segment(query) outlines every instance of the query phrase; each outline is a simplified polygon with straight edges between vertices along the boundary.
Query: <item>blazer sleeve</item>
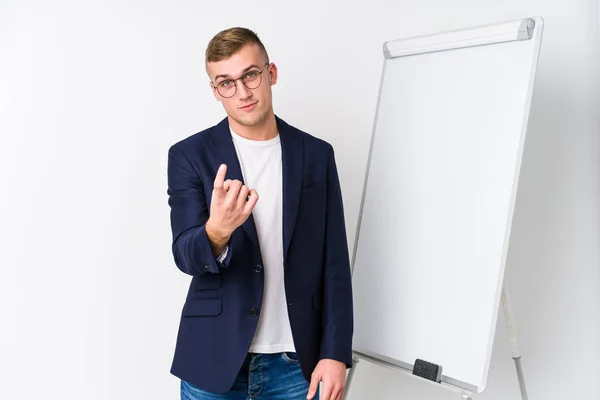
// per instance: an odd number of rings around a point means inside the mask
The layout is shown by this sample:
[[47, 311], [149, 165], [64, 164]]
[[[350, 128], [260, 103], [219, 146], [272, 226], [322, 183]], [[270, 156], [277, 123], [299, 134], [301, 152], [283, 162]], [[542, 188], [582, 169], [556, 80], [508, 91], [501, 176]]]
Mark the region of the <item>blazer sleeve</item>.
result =
[[323, 314], [323, 336], [321, 344], [321, 359], [327, 358], [337, 360], [345, 363], [347, 367], [351, 367], [352, 361], [353, 311], [353, 304], [351, 282], [351, 273], [346, 232], [342, 197], [339, 179], [333, 149], [330, 147], [327, 176], [327, 184], [326, 227], [324, 259]]
[[219, 268], [228, 266], [232, 253], [231, 243], [229, 243], [226, 256], [222, 261], [216, 259], [213, 255], [211, 246], [205, 228], [209, 215], [209, 211], [206, 196], [212, 194], [212, 186], [207, 194], [200, 178], [193, 168], [186, 154], [176, 144], [169, 149], [167, 170], [168, 182], [168, 203], [170, 207], [170, 218], [172, 234], [172, 252], [176, 266], [183, 272], [190, 275], [200, 275], [220, 272]]

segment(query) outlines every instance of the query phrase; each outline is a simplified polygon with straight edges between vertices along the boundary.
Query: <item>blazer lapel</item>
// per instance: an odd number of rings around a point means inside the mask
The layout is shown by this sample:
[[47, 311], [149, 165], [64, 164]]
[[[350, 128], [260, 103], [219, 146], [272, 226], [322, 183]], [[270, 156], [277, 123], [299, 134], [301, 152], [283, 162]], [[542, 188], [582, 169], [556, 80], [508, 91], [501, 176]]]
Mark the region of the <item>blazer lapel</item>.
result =
[[286, 123], [280, 119], [276, 118], [282, 148], [283, 190], [283, 239], [284, 261], [287, 257], [287, 254], [293, 233], [297, 215], [301, 195], [304, 153], [304, 145], [300, 136], [291, 131], [292, 128]]
[[[212, 162], [214, 168], [212, 176], [216, 176], [216, 171], [221, 164], [227, 164], [226, 179], [236, 179], [244, 183], [240, 165], [230, 132], [227, 117], [213, 128], [211, 137], [212, 149], [211, 153], [213, 157]], [[254, 245], [260, 250], [257, 232], [252, 213], [242, 225], [244, 230], [251, 240]]]

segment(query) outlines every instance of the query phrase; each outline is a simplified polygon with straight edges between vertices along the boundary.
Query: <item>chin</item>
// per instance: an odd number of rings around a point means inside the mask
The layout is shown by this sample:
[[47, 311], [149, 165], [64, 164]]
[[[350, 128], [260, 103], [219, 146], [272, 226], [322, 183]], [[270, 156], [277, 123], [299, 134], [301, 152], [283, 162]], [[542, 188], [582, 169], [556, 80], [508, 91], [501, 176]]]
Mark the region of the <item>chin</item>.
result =
[[266, 114], [266, 113], [262, 112], [264, 113], [253, 115], [243, 115], [241, 116], [239, 115], [233, 118], [233, 119], [241, 125], [246, 126], [255, 126], [259, 125], [265, 120]]

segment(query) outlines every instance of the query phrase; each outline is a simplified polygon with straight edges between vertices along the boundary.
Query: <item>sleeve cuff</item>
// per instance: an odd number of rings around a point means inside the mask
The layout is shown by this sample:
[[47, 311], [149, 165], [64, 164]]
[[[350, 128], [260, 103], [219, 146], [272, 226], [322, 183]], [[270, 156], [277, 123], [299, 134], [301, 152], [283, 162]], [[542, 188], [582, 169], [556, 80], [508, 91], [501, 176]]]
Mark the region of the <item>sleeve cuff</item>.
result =
[[219, 263], [223, 263], [226, 257], [227, 257], [228, 251], [229, 246], [226, 246], [222, 252], [221, 252], [217, 258], [217, 260]]

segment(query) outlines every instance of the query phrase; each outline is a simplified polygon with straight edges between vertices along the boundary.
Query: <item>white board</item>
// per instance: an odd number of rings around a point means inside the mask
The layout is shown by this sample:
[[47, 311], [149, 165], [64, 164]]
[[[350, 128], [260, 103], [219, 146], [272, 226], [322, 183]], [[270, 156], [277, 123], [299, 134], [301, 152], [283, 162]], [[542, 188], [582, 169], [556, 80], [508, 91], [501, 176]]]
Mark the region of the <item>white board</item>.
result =
[[353, 284], [355, 308], [354, 352], [411, 370], [416, 358], [443, 366], [443, 382], [478, 394], [485, 389], [500, 299], [514, 203], [543, 23], [541, 18], [528, 19], [386, 43], [384, 47], [385, 60], [353, 260]]

